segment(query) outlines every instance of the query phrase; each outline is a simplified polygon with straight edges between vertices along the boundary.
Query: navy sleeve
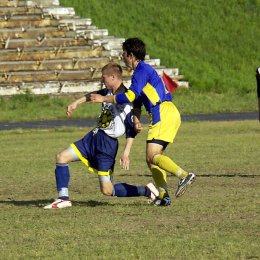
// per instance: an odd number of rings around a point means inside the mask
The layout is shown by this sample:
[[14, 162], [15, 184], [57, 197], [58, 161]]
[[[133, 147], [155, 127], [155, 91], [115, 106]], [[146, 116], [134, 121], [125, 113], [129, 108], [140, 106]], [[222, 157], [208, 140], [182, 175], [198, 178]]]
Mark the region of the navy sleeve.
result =
[[142, 106], [142, 98], [140, 95], [138, 98], [134, 100], [133, 105], [135, 108], [141, 108]]
[[108, 91], [107, 89], [100, 89], [102, 90], [98, 90], [97, 93], [98, 94], [103, 95], [101, 96], [106, 96]]
[[126, 133], [125, 131], [126, 138], [135, 138], [136, 134], [137, 135], [134, 129], [133, 118], [133, 110], [131, 110], [131, 112], [127, 114], [125, 121]]

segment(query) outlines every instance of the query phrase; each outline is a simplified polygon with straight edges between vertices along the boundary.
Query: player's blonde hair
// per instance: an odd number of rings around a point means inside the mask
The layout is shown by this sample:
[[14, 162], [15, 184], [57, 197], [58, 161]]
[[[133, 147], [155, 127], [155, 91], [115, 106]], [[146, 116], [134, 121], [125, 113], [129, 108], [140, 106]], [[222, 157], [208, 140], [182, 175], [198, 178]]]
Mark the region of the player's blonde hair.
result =
[[106, 74], [109, 75], [114, 74], [116, 75], [118, 79], [122, 79], [122, 68], [119, 64], [115, 63], [109, 63], [105, 65], [102, 69], [102, 74]]

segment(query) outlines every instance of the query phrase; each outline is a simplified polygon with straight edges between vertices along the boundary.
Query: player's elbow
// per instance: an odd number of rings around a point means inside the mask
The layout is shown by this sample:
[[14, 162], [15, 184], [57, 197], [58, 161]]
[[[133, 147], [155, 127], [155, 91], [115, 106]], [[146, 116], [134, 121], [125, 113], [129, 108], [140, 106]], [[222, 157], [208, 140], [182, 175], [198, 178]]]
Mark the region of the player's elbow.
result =
[[136, 97], [135, 93], [133, 91], [129, 90], [127, 90], [127, 92], [116, 95], [114, 102], [117, 103], [121, 104], [124, 103], [130, 103], [134, 101]]

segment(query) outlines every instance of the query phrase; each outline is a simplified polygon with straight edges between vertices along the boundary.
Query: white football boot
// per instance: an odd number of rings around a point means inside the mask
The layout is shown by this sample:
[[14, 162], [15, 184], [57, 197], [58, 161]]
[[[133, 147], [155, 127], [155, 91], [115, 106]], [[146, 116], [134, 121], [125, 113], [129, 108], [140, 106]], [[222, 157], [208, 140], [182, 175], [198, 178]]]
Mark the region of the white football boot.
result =
[[71, 201], [69, 200], [56, 199], [54, 202], [44, 207], [44, 209], [59, 209], [69, 207], [73, 206], [72, 205]]
[[151, 193], [148, 199], [148, 203], [151, 204], [156, 200], [159, 195], [159, 191], [157, 189], [154, 185], [153, 183], [150, 183], [146, 185], [146, 188], [149, 189]]

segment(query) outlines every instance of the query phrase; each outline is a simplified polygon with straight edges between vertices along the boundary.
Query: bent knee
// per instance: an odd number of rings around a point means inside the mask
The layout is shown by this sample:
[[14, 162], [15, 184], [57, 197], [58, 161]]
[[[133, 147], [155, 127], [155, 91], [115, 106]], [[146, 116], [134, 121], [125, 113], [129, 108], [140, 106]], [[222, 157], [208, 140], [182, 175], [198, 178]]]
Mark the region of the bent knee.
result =
[[57, 155], [56, 153], [56, 162], [59, 163], [63, 163], [62, 160], [63, 162], [63, 158], [62, 153], [58, 153]]
[[101, 190], [101, 193], [106, 196], [113, 196], [113, 192], [110, 190]]
[[63, 151], [64, 152], [61, 152], [57, 154], [56, 155], [56, 163], [67, 163], [71, 162], [71, 160], [70, 155], [69, 157], [67, 153]]
[[114, 189], [112, 183], [108, 183], [105, 185], [101, 185], [100, 188], [101, 193], [106, 196], [113, 196], [113, 193]]
[[152, 157], [148, 157], [147, 155], [146, 162], [147, 164], [149, 168], [150, 168], [153, 163], [153, 161]]

